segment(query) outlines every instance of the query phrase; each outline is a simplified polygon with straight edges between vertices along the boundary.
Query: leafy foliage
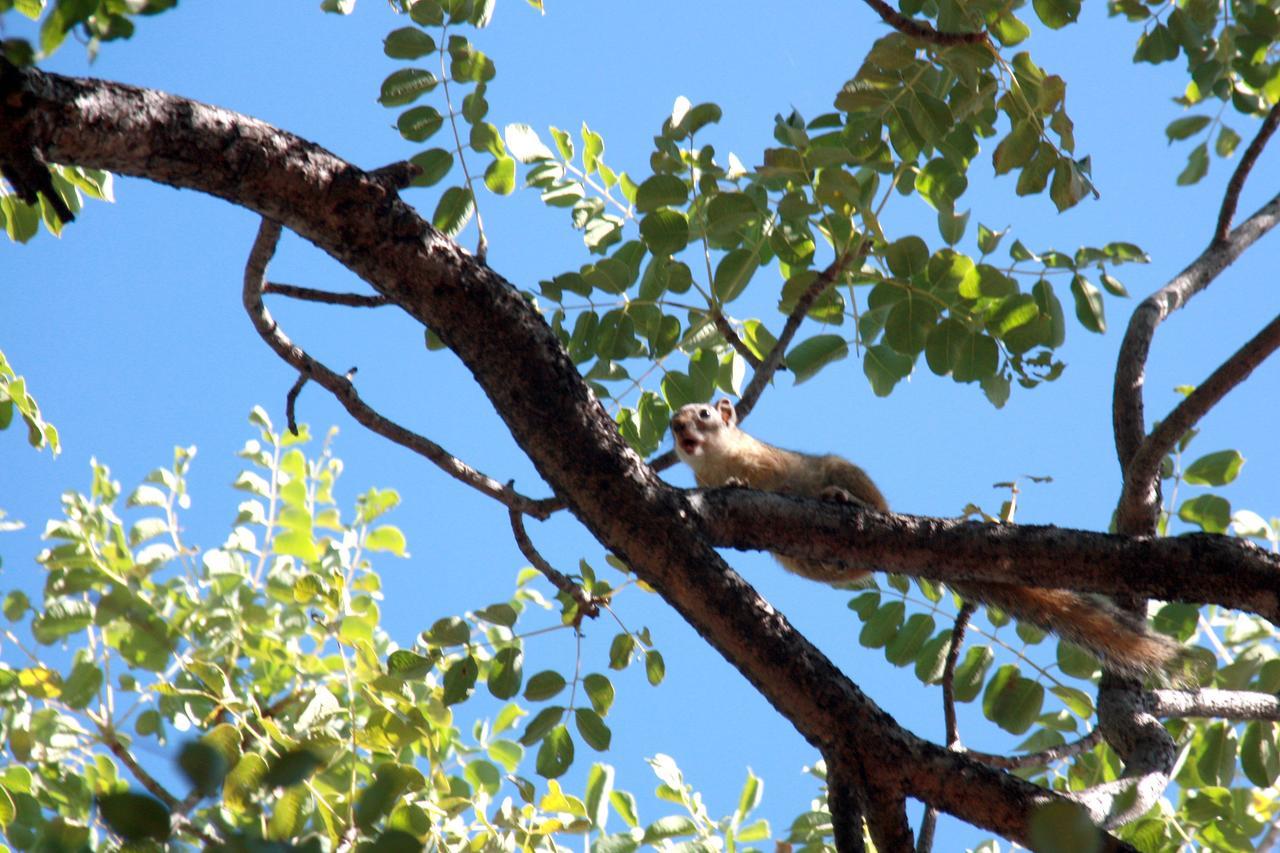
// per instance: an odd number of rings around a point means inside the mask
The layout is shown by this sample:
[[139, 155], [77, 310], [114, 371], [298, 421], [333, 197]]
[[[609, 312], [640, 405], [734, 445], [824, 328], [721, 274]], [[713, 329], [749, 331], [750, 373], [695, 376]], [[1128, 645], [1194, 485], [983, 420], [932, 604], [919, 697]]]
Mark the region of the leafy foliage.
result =
[[[634, 796], [614, 786], [614, 768], [593, 763], [582, 796], [570, 795], [555, 780], [573, 764], [578, 747], [607, 752], [615, 686], [603, 672], [578, 677], [576, 664], [524, 677], [525, 634], [529, 616], [561, 609], [552, 629], [573, 630], [572, 599], [552, 603], [535, 590], [533, 569], [521, 572], [511, 599], [437, 622], [402, 649], [380, 628], [381, 583], [370, 559], [376, 552], [408, 557], [403, 535], [385, 518], [400, 502], [394, 490], [369, 489], [345, 514], [334, 500], [342, 463], [325, 447], [311, 459], [302, 452], [311, 436], [276, 435], [261, 408], [250, 417], [261, 433], [239, 452], [247, 465], [234, 484], [245, 494], [224, 544], [204, 550], [182, 540], [182, 513], [190, 507], [187, 479], [196, 449], [176, 448], [172, 466], [155, 469], [128, 496], [97, 461], [88, 493], [66, 492], [63, 516], [45, 527], [50, 545], [37, 558], [47, 575], [38, 603], [15, 589], [3, 599], [11, 637], [23, 625], [37, 646], [25, 648], [29, 664], [0, 663], [0, 735], [9, 746], [10, 764], [0, 768], [0, 824], [15, 849], [52, 845], [101, 849], [142, 841], [250, 845], [266, 840], [304, 849], [360, 838], [379, 845], [542, 845], [563, 835], [593, 834], [612, 850], [668, 839], [698, 840], [716, 846], [768, 839], [768, 823], [747, 820], [759, 802], [763, 783], [751, 775], [734, 815], [714, 820], [669, 756], [652, 758], [663, 798], [680, 811], [643, 824]], [[650, 681], [661, 681], [659, 656], [646, 630], [613, 644], [611, 670], [644, 658]], [[495, 713], [463, 724], [461, 707], [482, 692], [497, 700]], [[602, 600], [615, 592], [584, 563], [582, 581]], [[158, 780], [175, 776], [154, 767], [172, 760], [186, 787], [171, 789]], [[609, 836], [610, 812], [627, 827]], [[522, 776], [535, 749], [533, 770], [544, 782]], [[544, 705], [573, 686], [566, 704]]]

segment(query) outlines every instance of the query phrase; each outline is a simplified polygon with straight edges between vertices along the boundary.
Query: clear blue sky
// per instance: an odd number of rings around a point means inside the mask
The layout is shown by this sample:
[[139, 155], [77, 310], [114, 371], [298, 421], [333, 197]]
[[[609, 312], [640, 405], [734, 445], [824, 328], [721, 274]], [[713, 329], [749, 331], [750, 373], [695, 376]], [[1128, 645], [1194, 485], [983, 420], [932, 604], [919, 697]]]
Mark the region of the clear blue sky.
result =
[[[108, 464], [127, 488], [170, 459], [173, 445], [198, 445], [187, 538], [211, 548], [226, 535], [240, 495], [230, 489], [251, 406], [262, 403], [282, 427], [284, 396], [295, 376], [257, 337], [238, 303], [243, 261], [257, 225], [254, 215], [213, 198], [120, 179], [115, 206], [92, 204], [59, 241], [43, 233], [31, 246], [0, 245], [0, 345], [63, 434], [59, 459], [27, 449], [21, 428], [0, 435], [0, 507], [29, 527], [0, 539], [0, 588], [39, 586], [39, 532], [65, 488], [86, 488], [90, 455]], [[519, 2], [504, 3], [477, 44], [498, 62], [489, 120], [576, 129], [584, 120], [605, 138], [607, 163], [644, 176], [651, 140], [677, 95], [721, 103], [726, 118], [707, 135], [719, 150], [758, 164], [777, 112], [823, 113], [883, 26], [862, 3], [818, 2], [797, 7], [737, 2], [606, 4], [550, 0], [545, 18]], [[781, 445], [843, 452], [867, 467], [899, 511], [953, 516], [971, 501], [995, 511], [1004, 495], [990, 484], [1026, 474], [1052, 475], [1053, 484], [1027, 486], [1019, 520], [1100, 529], [1106, 526], [1120, 484], [1110, 432], [1111, 377], [1120, 336], [1134, 301], [1108, 298], [1106, 337], [1069, 324], [1064, 377], [1030, 392], [1016, 389], [1004, 411], [995, 411], [976, 389], [933, 377], [923, 366], [888, 399], [874, 398], [854, 357], [797, 390], [783, 377], [749, 421], [753, 433]], [[366, 168], [416, 153], [394, 130], [395, 113], [375, 103], [381, 79], [398, 66], [381, 53], [381, 38], [400, 22], [379, 1], [363, 0], [351, 18], [323, 15], [311, 4], [223, 0], [141, 20], [132, 43], [107, 45], [92, 68], [71, 44], [48, 67], [153, 87], [231, 108], [299, 134]], [[1032, 250], [1131, 240], [1150, 252], [1153, 264], [1120, 270], [1129, 291], [1139, 298], [1165, 282], [1207, 243], [1230, 165], [1217, 159], [1200, 187], [1174, 188], [1187, 148], [1165, 146], [1163, 127], [1180, 113], [1175, 70], [1129, 64], [1137, 29], [1086, 3], [1084, 25], [1034, 37], [1028, 47], [1043, 66], [1066, 77], [1079, 153], [1091, 153], [1100, 198], [1059, 217], [1047, 198], [1016, 199], [1012, 179], [991, 176], [988, 148], [971, 172], [969, 242], [978, 222], [1013, 231]], [[629, 627], [649, 626], [667, 659], [668, 681], [654, 691], [637, 671], [621, 676], [609, 761], [619, 767], [618, 786], [642, 793], [656, 784], [642, 756], [672, 753], [718, 815], [731, 812], [748, 765], [766, 780], [763, 810], [780, 836], [817, 790], [799, 771], [817, 756], [742, 679], [654, 597], [633, 593], [620, 602]], [[505, 599], [522, 559], [508, 536], [505, 510], [354, 424], [320, 389], [308, 387], [298, 411], [318, 435], [337, 423], [345, 503], [370, 485], [398, 487], [405, 499], [396, 519], [408, 535], [412, 559], [383, 561], [385, 627], [405, 646], [436, 618]], [[424, 352], [419, 328], [390, 309], [360, 312], [276, 301], [271, 307], [293, 337], [336, 368], [358, 365], [363, 398], [491, 475], [542, 495], [534, 474], [470, 379], [449, 354]], [[1148, 372], [1148, 413], [1157, 416], [1176, 402], [1173, 386], [1196, 383], [1276, 312], [1274, 271], [1280, 246], [1273, 235], [1159, 332]], [[848, 596], [787, 575], [764, 555], [729, 554], [729, 561], [892, 714], [921, 735], [941, 739], [940, 695], [857, 644], [858, 621], [844, 606]], [[1267, 517], [1279, 511], [1280, 445], [1275, 439], [1280, 364], [1266, 364], [1205, 421], [1196, 451], [1238, 447], [1249, 461], [1226, 497]], [[563, 211], [544, 208], [532, 192], [480, 198], [493, 267], [523, 288], [588, 260]], [[287, 238], [271, 269], [272, 279], [336, 290], [363, 289], [355, 278], [298, 238]], [[603, 567], [601, 550], [568, 518], [529, 529], [549, 560], [570, 570], [581, 556]], [[572, 666], [573, 642], [565, 633], [529, 643], [527, 667]], [[888, 227], [914, 227], [935, 243], [931, 212], [918, 199], [897, 199], [885, 216]], [[961, 725], [966, 745], [1009, 750], [1014, 740], [970, 712]], [[1275, 157], [1258, 168], [1240, 206], [1245, 216], [1276, 190]], [[584, 667], [603, 670], [614, 625], [588, 625]], [[429, 216], [439, 190], [411, 190], [406, 197]], [[967, 830], [943, 837], [941, 850], [983, 837]], [[690, 485], [686, 471], [672, 471], [672, 482]], [[1247, 141], [1255, 128], [1234, 122]]]

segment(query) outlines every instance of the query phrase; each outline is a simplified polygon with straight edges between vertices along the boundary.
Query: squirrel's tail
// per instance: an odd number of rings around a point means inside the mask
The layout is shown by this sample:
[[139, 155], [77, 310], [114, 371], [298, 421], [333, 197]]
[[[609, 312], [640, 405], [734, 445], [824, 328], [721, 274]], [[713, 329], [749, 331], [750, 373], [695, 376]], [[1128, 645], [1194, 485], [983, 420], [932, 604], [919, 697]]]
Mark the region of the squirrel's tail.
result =
[[978, 585], [954, 584], [956, 591], [966, 598], [993, 605], [1022, 620], [1058, 634], [1098, 655], [1111, 669], [1138, 676], [1157, 674], [1169, 675], [1184, 654], [1183, 648], [1173, 640], [1150, 631], [1144, 621], [1106, 601], [1065, 590], [1047, 589], [984, 582]]

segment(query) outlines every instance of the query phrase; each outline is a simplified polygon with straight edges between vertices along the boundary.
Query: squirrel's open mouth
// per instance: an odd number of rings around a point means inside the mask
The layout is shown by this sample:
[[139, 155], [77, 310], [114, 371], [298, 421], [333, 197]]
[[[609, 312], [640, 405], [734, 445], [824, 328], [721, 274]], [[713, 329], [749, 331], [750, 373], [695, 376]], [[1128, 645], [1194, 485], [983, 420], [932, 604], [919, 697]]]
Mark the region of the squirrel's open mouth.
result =
[[687, 454], [693, 455], [700, 446], [700, 442], [695, 438], [684, 438], [679, 443], [681, 449]]

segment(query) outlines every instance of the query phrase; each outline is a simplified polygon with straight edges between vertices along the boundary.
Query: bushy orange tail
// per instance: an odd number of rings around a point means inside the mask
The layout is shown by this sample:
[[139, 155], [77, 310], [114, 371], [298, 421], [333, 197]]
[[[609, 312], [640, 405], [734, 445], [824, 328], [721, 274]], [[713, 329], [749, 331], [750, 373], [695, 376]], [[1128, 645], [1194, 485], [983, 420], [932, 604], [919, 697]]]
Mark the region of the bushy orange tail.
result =
[[998, 607], [1017, 618], [1058, 634], [1098, 655], [1111, 669], [1138, 676], [1160, 673], [1168, 674], [1184, 653], [1182, 647], [1171, 639], [1150, 631], [1145, 622], [1107, 602], [1064, 590], [1034, 588], [1004, 584], [983, 583], [979, 585], [954, 584], [954, 588], [964, 597]]

